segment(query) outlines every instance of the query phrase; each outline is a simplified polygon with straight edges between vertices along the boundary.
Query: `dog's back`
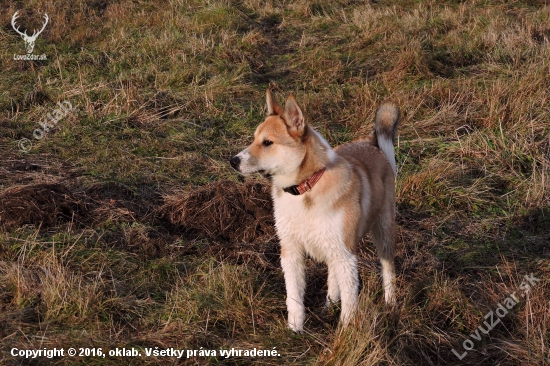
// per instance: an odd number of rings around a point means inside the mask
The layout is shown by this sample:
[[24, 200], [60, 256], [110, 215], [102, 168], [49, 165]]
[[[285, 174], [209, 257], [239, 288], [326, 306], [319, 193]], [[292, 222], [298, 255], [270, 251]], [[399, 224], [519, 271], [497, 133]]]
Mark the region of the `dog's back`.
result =
[[[359, 175], [367, 176], [365, 184], [369, 193], [367, 198], [369, 206], [368, 214], [366, 220], [369, 224], [373, 223], [380, 210], [383, 206], [395, 203], [395, 194], [394, 183], [396, 172], [396, 166], [393, 142], [396, 131], [400, 121], [399, 109], [394, 104], [386, 103], [378, 108], [375, 119], [375, 128], [372, 134], [364, 138], [359, 139], [347, 144], [341, 145], [334, 149], [337, 153], [349, 162]], [[366, 232], [370, 230], [371, 225], [368, 225]], [[366, 233], [359, 233], [359, 238]]]

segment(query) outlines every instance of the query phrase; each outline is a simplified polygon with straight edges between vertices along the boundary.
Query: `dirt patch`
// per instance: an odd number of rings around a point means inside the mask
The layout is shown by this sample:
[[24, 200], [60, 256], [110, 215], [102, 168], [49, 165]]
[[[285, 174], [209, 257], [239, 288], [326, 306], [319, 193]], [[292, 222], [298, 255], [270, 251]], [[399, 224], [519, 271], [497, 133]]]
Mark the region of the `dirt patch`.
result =
[[86, 187], [85, 190], [86, 197], [90, 200], [91, 204], [90, 216], [86, 218], [86, 223], [100, 226], [105, 224], [109, 225], [114, 223], [129, 222], [141, 222], [148, 221], [148, 214], [154, 212], [154, 204], [161, 204], [156, 200], [156, 196], [150, 192], [139, 192], [138, 190], [119, 182], [98, 182]]
[[218, 242], [245, 243], [254, 243], [258, 241], [267, 241], [275, 235], [269, 186], [261, 182], [252, 180], [242, 184], [229, 181], [214, 182], [195, 189], [166, 195], [162, 199], [157, 192], [144, 191], [114, 182], [95, 183], [84, 188], [74, 187], [60, 183], [42, 183], [19, 186], [5, 190], [0, 195], [0, 225], [9, 230], [26, 225], [34, 225], [43, 229], [66, 222], [87, 226], [108, 225], [124, 222], [136, 222], [164, 226], [170, 234], [189, 234], [191, 238], [208, 238]]
[[88, 8], [89, 14], [93, 13], [99, 17], [103, 17], [104, 14], [108, 7], [112, 1], [108, 0], [94, 0], [90, 1], [87, 1], [86, 4]]
[[281, 80], [291, 73], [286, 61], [280, 59], [283, 56], [295, 52], [295, 47], [292, 45], [296, 43], [296, 37], [282, 32], [281, 25], [284, 19], [278, 14], [271, 14], [251, 23], [250, 27], [255, 30], [259, 31], [265, 41], [257, 48], [256, 52], [244, 52], [244, 55], [250, 64], [253, 71], [247, 78], [251, 83], [264, 85], [272, 80]]
[[86, 215], [87, 208], [83, 200], [74, 194], [64, 186], [59, 184], [36, 184], [16, 187], [6, 190], [0, 194], [0, 225], [7, 229], [18, 227], [28, 224], [46, 227], [57, 224], [59, 220], [66, 221], [77, 220]]
[[[7, 189], [0, 194], [0, 226], [10, 229], [29, 224], [34, 225], [43, 229], [70, 221], [76, 224], [86, 226], [92, 225], [113, 224], [124, 222], [139, 222], [151, 220], [150, 215], [162, 202], [158, 194], [153, 194], [145, 189], [133, 191], [131, 187], [115, 182], [104, 182], [94, 183], [84, 188], [73, 185], [75, 181], [66, 180], [63, 182], [26, 184]], [[21, 169], [35, 170], [36, 165], [21, 165]]]
[[194, 190], [165, 196], [165, 203], [158, 210], [160, 218], [168, 220], [171, 224], [181, 227], [185, 233], [206, 237], [216, 240], [224, 240], [234, 242], [247, 242], [267, 240], [275, 234], [270, 193], [267, 185], [257, 181], [248, 181], [243, 184], [227, 181], [213, 182]]

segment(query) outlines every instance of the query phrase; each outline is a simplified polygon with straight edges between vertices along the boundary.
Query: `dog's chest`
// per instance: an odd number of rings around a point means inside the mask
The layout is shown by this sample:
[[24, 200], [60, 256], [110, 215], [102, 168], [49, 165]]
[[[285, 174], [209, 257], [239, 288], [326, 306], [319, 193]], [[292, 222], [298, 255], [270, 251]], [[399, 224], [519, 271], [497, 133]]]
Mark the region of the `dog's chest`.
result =
[[274, 209], [276, 226], [278, 235], [281, 240], [282, 245], [300, 246], [309, 256], [318, 261], [326, 262], [330, 260], [331, 253], [344, 247], [343, 236], [344, 226], [342, 210], [335, 210], [321, 202], [308, 202], [308, 197], [304, 195], [300, 196], [295, 196], [285, 193], [278, 197], [274, 197]]

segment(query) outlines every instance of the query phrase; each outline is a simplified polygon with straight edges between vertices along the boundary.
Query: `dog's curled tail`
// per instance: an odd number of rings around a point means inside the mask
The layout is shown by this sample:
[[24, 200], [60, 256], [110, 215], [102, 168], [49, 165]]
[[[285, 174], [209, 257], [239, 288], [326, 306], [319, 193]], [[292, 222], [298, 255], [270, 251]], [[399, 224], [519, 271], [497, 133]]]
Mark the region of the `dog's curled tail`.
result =
[[400, 120], [400, 112], [397, 106], [392, 103], [384, 103], [377, 110], [375, 118], [375, 133], [378, 146], [385, 154], [395, 175], [397, 171], [396, 166], [395, 155], [393, 142]]

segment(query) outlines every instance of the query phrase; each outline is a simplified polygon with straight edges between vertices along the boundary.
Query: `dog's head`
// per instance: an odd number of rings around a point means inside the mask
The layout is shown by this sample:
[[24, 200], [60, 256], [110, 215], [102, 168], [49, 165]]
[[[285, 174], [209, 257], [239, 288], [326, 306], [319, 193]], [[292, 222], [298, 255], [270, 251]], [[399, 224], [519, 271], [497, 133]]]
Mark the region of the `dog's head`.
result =
[[264, 122], [257, 127], [252, 144], [232, 158], [230, 162], [233, 168], [245, 175], [260, 172], [273, 176], [291, 174], [297, 171], [305, 156], [306, 150], [304, 139], [307, 129], [301, 110], [292, 94], [287, 98], [284, 110], [277, 103], [268, 88], [266, 96], [268, 115]]

